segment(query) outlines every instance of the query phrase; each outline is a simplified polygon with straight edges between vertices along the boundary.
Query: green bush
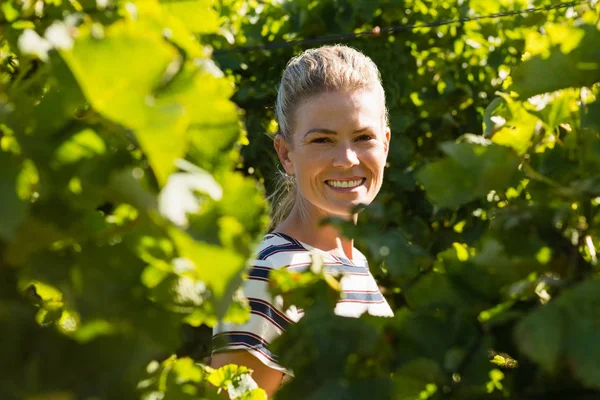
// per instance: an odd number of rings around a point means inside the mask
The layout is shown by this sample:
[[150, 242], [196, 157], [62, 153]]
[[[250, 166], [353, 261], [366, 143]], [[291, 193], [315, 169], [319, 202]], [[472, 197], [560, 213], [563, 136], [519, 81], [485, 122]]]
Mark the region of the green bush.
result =
[[247, 305], [239, 299], [229, 308], [246, 262], [267, 223], [264, 193], [254, 180], [235, 171], [240, 146], [245, 140], [236, 106], [229, 99], [235, 90], [194, 35], [216, 32], [219, 18], [208, 1], [170, 2], [64, 2], [56, 1], [29, 3], [14, 1], [2, 2], [2, 64], [0, 104], [0, 183], [2, 203], [0, 210], [0, 332], [0, 399], [43, 399], [220, 398], [207, 382], [226, 387], [233, 381], [243, 383], [244, 370], [214, 371], [194, 364], [191, 358], [172, 358], [172, 354], [205, 356], [208, 339], [196, 344], [194, 327], [213, 324], [220, 318], [238, 321], [248, 317]]
[[[265, 398], [247, 379], [247, 370], [228, 366], [215, 372], [199, 363], [210, 348], [208, 328], [220, 318], [241, 322], [248, 316], [247, 305], [235, 295], [246, 260], [267, 225], [267, 207], [261, 183], [270, 191], [277, 164], [269, 135], [276, 131], [272, 107], [281, 73], [290, 57], [310, 45], [229, 53], [231, 46], [254, 45], [398, 25], [454, 19], [525, 8], [526, 2], [371, 1], [353, 0], [295, 1], [186, 0], [182, 1], [6, 1], [0, 7], [0, 318], [0, 399], [218, 399], [215, 387], [234, 388], [245, 398]], [[332, 279], [316, 275], [292, 286], [306, 294], [306, 315], [273, 345], [296, 376], [277, 396], [282, 399], [444, 398], [595, 399], [600, 393], [600, 292], [596, 248], [600, 243], [600, 177], [600, 114], [597, 103], [600, 59], [596, 9], [584, 3], [561, 9], [386, 34], [348, 41], [374, 59], [382, 73], [393, 132], [385, 184], [376, 202], [362, 213], [357, 228], [332, 219], [357, 240], [396, 315], [394, 319], [343, 319], [332, 314]], [[280, 293], [291, 283], [284, 274], [277, 277]]]
[[[597, 13], [586, 5], [429, 28], [346, 41], [367, 54], [380, 66], [390, 113], [392, 140], [385, 184], [375, 203], [360, 215], [358, 227], [342, 225], [371, 260], [371, 268], [397, 315], [393, 320], [342, 320], [332, 315], [330, 303], [317, 301], [298, 325], [288, 331], [276, 345], [285, 364], [296, 372], [296, 379], [282, 390], [280, 398], [501, 398], [594, 398], [598, 396], [597, 319], [594, 304], [598, 304], [597, 227], [596, 163], [600, 160], [596, 104], [599, 76]], [[418, 24], [514, 10], [516, 4], [474, 1], [457, 4], [443, 1], [375, 2], [333, 1], [274, 3], [248, 9], [245, 18], [230, 19], [224, 28], [228, 34], [211, 42], [216, 49], [230, 47], [225, 38], [233, 37], [238, 44], [253, 45], [413, 23]], [[236, 80], [237, 90], [234, 100], [245, 112], [250, 144], [243, 149], [244, 166], [271, 188], [276, 165], [269, 136], [276, 131], [273, 112], [277, 83], [288, 59], [313, 43], [288, 48], [216, 53], [217, 63]], [[235, 10], [242, 2], [221, 2], [223, 14]], [[552, 3], [539, 1], [534, 6], [541, 7]]]

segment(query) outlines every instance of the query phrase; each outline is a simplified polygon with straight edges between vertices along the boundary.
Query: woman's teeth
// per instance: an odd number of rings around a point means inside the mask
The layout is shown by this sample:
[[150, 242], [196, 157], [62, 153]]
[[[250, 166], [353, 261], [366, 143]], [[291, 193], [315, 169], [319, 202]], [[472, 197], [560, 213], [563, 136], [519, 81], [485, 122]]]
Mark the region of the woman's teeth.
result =
[[359, 179], [357, 180], [348, 181], [330, 180], [326, 181], [327, 184], [333, 187], [338, 188], [353, 188], [359, 186], [363, 183], [364, 179]]

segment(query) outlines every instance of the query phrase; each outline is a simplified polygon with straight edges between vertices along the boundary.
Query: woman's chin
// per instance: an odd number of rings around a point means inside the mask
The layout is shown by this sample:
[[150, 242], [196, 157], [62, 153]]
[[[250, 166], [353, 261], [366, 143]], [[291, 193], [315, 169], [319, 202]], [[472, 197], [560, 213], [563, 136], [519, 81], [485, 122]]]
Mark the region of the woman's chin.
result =
[[361, 206], [365, 206], [369, 204], [366, 200], [360, 201], [356, 200], [358, 201], [346, 202], [343, 204], [335, 203], [337, 204], [332, 204], [326, 209], [327, 215], [335, 216], [343, 218], [350, 217], [361, 211]]

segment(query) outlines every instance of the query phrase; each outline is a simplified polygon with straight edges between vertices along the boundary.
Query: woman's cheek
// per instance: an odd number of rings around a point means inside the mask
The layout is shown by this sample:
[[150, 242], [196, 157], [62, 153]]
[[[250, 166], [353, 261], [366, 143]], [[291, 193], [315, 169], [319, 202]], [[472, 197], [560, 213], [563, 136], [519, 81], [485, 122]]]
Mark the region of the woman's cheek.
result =
[[375, 167], [378, 171], [380, 166], [385, 165], [386, 161], [386, 156], [385, 151], [381, 148], [374, 148], [369, 150], [364, 153], [364, 157], [365, 163], [366, 161], [370, 167]]

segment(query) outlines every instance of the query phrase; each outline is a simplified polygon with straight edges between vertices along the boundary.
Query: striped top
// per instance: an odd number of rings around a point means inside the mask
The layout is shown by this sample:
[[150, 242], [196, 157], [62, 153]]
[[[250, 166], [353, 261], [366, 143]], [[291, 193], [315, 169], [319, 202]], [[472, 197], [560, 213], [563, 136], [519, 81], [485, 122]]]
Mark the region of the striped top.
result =
[[247, 350], [267, 366], [293, 376], [292, 372], [280, 366], [275, 355], [268, 350], [268, 345], [292, 323], [299, 321], [304, 312], [293, 306], [284, 311], [282, 298], [278, 297], [273, 298], [268, 292], [269, 270], [284, 268], [294, 271], [303, 271], [308, 269], [312, 262], [312, 254], [316, 253], [322, 257], [326, 272], [341, 272], [341, 298], [334, 309], [337, 315], [348, 317], [357, 317], [366, 312], [376, 316], [393, 316], [393, 312], [386, 301], [369, 271], [366, 258], [357, 249], [353, 250], [358, 256], [352, 261], [315, 248], [282, 233], [273, 233], [265, 236], [258, 249], [254, 259], [250, 264], [249, 275], [242, 288], [251, 308], [251, 316], [248, 322], [242, 325], [238, 325], [219, 323], [213, 330], [213, 339], [222, 346], [213, 348], [213, 353], [234, 350]]

